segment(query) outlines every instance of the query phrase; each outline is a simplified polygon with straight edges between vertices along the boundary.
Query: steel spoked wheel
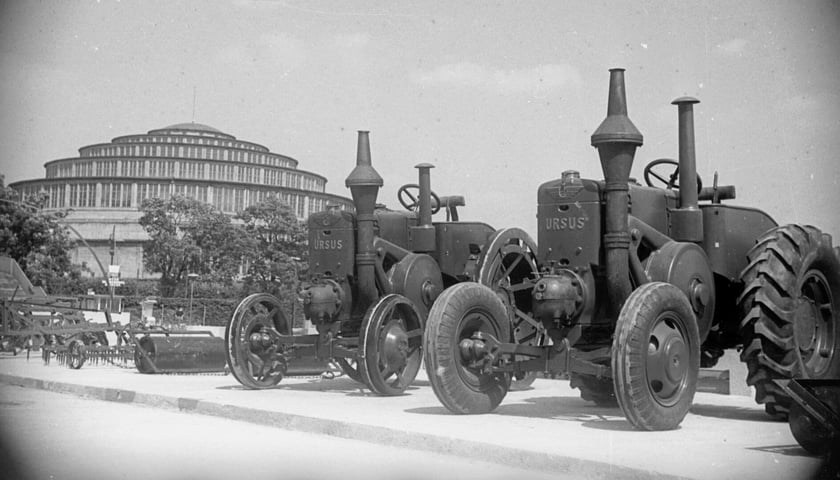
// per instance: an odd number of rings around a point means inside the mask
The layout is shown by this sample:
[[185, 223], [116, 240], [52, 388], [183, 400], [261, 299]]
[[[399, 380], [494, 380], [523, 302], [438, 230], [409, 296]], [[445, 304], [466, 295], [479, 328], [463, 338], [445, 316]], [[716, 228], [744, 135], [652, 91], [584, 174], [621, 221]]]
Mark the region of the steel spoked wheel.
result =
[[339, 366], [344, 374], [351, 379], [357, 382], [364, 384], [366, 383], [360, 370], [360, 368], [357, 359], [346, 358], [335, 358], [335, 361]]
[[254, 294], [243, 300], [237, 308], [227, 327], [225, 337], [227, 362], [234, 377], [244, 386], [251, 389], [265, 389], [274, 387], [282, 380], [286, 369], [286, 363], [279, 340], [279, 335], [288, 335], [291, 328], [282, 311], [280, 301], [271, 294]]
[[[530, 316], [532, 297], [533, 280], [539, 273], [536, 257], [536, 244], [526, 232], [518, 228], [507, 228], [494, 232], [483, 249], [477, 262], [478, 273], [477, 278], [478, 283], [490, 287], [500, 298], [508, 310], [508, 316], [512, 331], [513, 341], [519, 344], [538, 346], [543, 344], [546, 338], [542, 325]], [[519, 390], [528, 388], [537, 377], [537, 372], [522, 372], [513, 375], [510, 390]]]
[[745, 289], [738, 301], [743, 317], [740, 331], [744, 345], [740, 360], [746, 363], [748, 370], [747, 383], [756, 387], [756, 402], [765, 404], [765, 410], [772, 415], [785, 418], [791, 406], [791, 398], [772, 380], [796, 378], [836, 378], [840, 373], [840, 353], [836, 351], [840, 342], [840, 326], [834, 322], [840, 315], [840, 254], [831, 244], [831, 237], [810, 226], [786, 225], [767, 232], [748, 253], [749, 264], [740, 275]]
[[488, 413], [496, 408], [507, 393], [510, 383], [510, 375], [503, 373], [484, 373], [481, 368], [483, 363], [477, 360], [470, 342], [476, 332], [482, 332], [492, 335], [502, 342], [508, 342], [510, 330], [506, 308], [499, 297], [490, 288], [476, 283], [467, 282], [454, 285], [443, 292], [430, 310], [425, 336], [424, 358], [430, 382], [437, 397], [445, 407], [454, 413], [463, 414], [473, 414]]
[[69, 342], [67, 349], [67, 364], [70, 369], [81, 369], [85, 362], [87, 357], [86, 358], [85, 346], [83, 341], [79, 339], [74, 339]]
[[362, 323], [362, 347], [363, 357], [359, 369], [363, 379], [373, 392], [380, 395], [398, 395], [403, 393], [416, 377], [422, 361], [422, 338], [424, 325], [415, 305], [407, 298], [397, 294], [390, 294], [381, 299], [369, 309]]
[[612, 349], [612, 371], [616, 398], [627, 419], [634, 427], [644, 430], [668, 430], [677, 428], [690, 408], [696, 388], [700, 357], [698, 327], [688, 299], [675, 285], [655, 282], [643, 285], [631, 293], [620, 312]]

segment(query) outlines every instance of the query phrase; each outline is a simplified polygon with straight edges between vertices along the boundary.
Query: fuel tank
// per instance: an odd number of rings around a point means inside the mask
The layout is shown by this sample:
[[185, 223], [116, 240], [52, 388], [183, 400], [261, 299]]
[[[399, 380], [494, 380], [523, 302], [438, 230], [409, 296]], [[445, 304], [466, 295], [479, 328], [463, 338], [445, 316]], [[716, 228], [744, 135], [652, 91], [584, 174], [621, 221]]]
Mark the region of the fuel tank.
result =
[[564, 267], [586, 267], [599, 264], [602, 225], [601, 214], [601, 203], [598, 182], [580, 178], [579, 173], [575, 171], [565, 171], [560, 179], [547, 182], [541, 185], [538, 190], [538, 257], [541, 264], [547, 265], [552, 263]]
[[310, 268], [312, 273], [339, 279], [343, 279], [354, 274], [355, 242], [354, 217], [351, 212], [335, 209], [314, 213], [308, 218], [310, 258]]

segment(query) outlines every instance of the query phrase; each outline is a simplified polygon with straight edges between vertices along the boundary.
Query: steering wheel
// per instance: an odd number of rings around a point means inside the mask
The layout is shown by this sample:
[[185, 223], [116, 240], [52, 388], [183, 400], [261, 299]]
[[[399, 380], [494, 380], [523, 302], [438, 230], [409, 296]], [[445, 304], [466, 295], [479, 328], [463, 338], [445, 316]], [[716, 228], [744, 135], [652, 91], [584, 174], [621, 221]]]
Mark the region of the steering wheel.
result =
[[[413, 212], [417, 210], [419, 206], [419, 185], [415, 184], [407, 184], [400, 187], [397, 193], [398, 199], [401, 205], [409, 211]], [[440, 209], [441, 203], [440, 199], [436, 193], [430, 190], [432, 203], [431, 208], [431, 214], [437, 213]], [[416, 190], [416, 194], [412, 192]]]
[[[679, 189], [678, 179], [679, 177], [679, 163], [673, 159], [662, 158], [652, 161], [644, 167], [644, 179], [646, 184], [651, 187], [659, 186], [650, 178], [652, 177], [662, 184], [668, 189]], [[668, 175], [654, 171], [654, 168], [660, 165], [669, 165], [673, 167], [673, 171]], [[699, 175], [697, 175], [697, 188], [698, 194], [702, 189], [702, 181]]]

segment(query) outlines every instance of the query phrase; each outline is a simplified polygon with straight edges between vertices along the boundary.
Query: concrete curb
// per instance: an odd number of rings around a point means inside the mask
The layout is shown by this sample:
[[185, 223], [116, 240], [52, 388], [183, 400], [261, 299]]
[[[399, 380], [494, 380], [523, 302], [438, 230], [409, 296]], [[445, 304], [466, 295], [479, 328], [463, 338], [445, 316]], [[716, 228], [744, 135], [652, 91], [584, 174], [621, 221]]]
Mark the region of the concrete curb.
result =
[[153, 407], [212, 416], [294, 431], [326, 435], [383, 445], [448, 455], [504, 465], [510, 467], [544, 471], [591, 479], [678, 479], [685, 478], [656, 472], [565, 456], [519, 449], [513, 449], [497, 445], [397, 429], [245, 407], [206, 401], [190, 398], [151, 394], [122, 389], [97, 387], [4, 374], [0, 374], [0, 383], [17, 386], [44, 390], [113, 402], [142, 404]]

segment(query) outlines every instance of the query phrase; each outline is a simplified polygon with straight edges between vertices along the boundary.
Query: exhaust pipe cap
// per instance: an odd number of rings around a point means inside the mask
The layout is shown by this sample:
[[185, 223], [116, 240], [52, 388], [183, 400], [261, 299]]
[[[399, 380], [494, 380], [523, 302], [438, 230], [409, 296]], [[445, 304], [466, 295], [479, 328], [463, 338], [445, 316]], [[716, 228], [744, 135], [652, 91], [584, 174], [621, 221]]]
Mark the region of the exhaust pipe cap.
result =
[[627, 115], [627, 107], [623, 68], [612, 68], [610, 78], [608, 108], [607, 116], [591, 137], [591, 145], [597, 148], [600, 144], [613, 143], [624, 143], [638, 146], [643, 144], [643, 137]]

